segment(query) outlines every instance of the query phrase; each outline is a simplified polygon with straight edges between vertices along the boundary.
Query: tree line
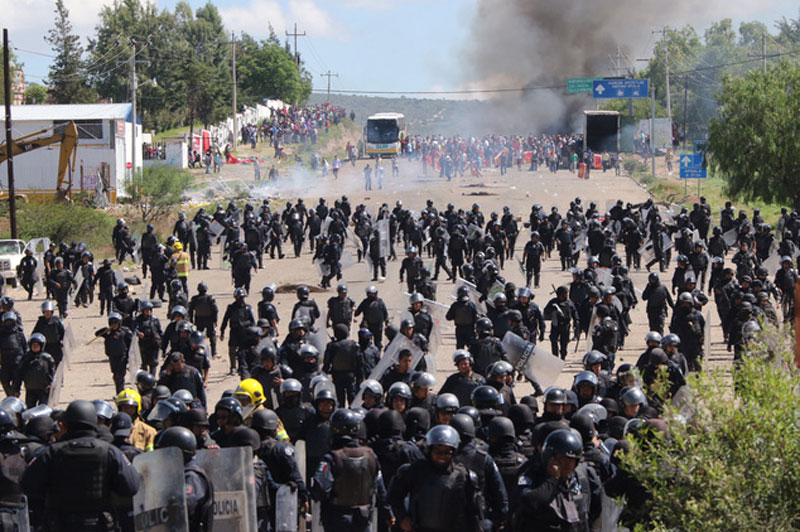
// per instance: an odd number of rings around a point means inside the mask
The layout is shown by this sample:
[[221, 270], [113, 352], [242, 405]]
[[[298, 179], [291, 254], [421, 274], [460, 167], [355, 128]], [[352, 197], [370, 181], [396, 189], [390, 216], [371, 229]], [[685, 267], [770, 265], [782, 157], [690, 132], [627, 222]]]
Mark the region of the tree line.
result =
[[49, 99], [55, 103], [90, 103], [99, 101], [128, 102], [131, 98], [130, 62], [134, 43], [138, 86], [137, 109], [145, 128], [160, 131], [180, 126], [211, 125], [230, 115], [233, 89], [232, 54], [235, 46], [239, 105], [252, 105], [265, 99], [279, 99], [292, 103], [303, 103], [311, 93], [311, 76], [300, 61], [296, 63], [287, 43], [283, 45], [267, 22], [268, 37], [260, 41], [244, 33], [234, 36], [224, 27], [217, 7], [210, 2], [193, 11], [188, 3], [180, 2], [171, 10], [159, 10], [155, 3], [144, 0], [115, 0], [101, 9], [94, 33], [85, 49], [73, 31], [68, 12], [62, 0], [56, 0], [54, 25], [45, 38], [50, 44], [55, 54], [46, 82]]

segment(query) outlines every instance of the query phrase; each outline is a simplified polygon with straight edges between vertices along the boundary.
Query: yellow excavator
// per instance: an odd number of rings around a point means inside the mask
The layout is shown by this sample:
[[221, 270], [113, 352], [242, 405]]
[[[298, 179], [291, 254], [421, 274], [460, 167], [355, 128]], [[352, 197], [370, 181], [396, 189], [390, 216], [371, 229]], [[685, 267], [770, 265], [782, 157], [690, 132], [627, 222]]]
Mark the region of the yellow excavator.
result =
[[[78, 141], [78, 131], [75, 122], [71, 121], [66, 124], [63, 132], [47, 136], [38, 137], [52, 129], [46, 129], [38, 131], [11, 141], [11, 154], [15, 157], [36, 149], [60, 143], [60, 152], [56, 191], [56, 199], [62, 201], [71, 200], [71, 180], [64, 189], [65, 176], [69, 170], [70, 174], [75, 170]], [[0, 164], [9, 157], [9, 144], [0, 144]], [[8, 191], [0, 191], [0, 202], [8, 199]], [[15, 194], [15, 198], [28, 201], [24, 194]], [[72, 160], [70, 166], [70, 157]]]

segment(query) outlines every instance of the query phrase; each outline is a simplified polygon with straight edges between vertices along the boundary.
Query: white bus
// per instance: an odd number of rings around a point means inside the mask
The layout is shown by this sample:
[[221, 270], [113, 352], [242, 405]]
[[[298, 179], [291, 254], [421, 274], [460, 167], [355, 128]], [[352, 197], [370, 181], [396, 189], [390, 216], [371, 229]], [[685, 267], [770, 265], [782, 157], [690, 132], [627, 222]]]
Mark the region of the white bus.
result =
[[400, 155], [402, 149], [401, 144], [401, 140], [406, 138], [406, 126], [405, 115], [398, 113], [388, 112], [386, 113], [378, 113], [367, 118], [367, 122], [364, 129], [365, 145], [365, 152], [368, 157], [375, 158], [379, 156], [383, 158], [390, 158], [393, 156]]

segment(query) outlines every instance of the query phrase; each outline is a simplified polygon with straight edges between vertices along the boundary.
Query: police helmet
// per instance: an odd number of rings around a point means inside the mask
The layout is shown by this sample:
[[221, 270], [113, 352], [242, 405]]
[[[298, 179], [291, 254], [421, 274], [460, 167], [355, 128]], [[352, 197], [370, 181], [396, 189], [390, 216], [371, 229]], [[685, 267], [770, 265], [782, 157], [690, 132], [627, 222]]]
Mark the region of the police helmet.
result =
[[371, 395], [379, 399], [382, 398], [384, 391], [382, 385], [376, 380], [372, 379], [368, 379], [363, 382], [361, 386], [362, 390], [362, 395]]
[[280, 386], [280, 392], [282, 395], [286, 393], [293, 393], [291, 392], [302, 393], [303, 387], [299, 380], [292, 378], [290, 378], [283, 381]]
[[472, 405], [479, 409], [489, 409], [497, 407], [499, 399], [499, 392], [494, 388], [487, 385], [483, 385], [475, 388], [471, 394]]
[[420, 389], [428, 389], [432, 388], [436, 385], [436, 381], [435, 377], [431, 374], [426, 372], [421, 372], [416, 375], [413, 379], [411, 383], [411, 388], [415, 390]]
[[358, 435], [358, 431], [361, 423], [361, 417], [351, 410], [342, 408], [333, 412], [330, 419], [331, 432], [337, 436], [346, 436], [353, 437]]
[[44, 312], [54, 312], [55, 310], [55, 305], [53, 301], [44, 301], [41, 306], [41, 311]]
[[69, 430], [83, 429], [87, 428], [92, 429], [97, 429], [97, 412], [94, 404], [89, 401], [80, 399], [71, 402], [68, 406], [64, 414], [63, 420]]
[[647, 400], [642, 390], [637, 387], [631, 386], [623, 389], [620, 393], [619, 400], [624, 406], [643, 405], [647, 405]]
[[171, 447], [175, 447], [181, 450], [185, 463], [193, 458], [197, 449], [197, 441], [193, 432], [186, 427], [178, 426], [172, 426], [162, 431], [155, 440], [155, 449], [161, 449]]
[[170, 313], [170, 317], [174, 319], [175, 316], [178, 315], [182, 317], [186, 317], [187, 315], [187, 311], [185, 307], [181, 305], [177, 305], [172, 308], [172, 309]]
[[554, 404], [567, 404], [567, 395], [564, 389], [558, 388], [551, 388], [545, 393], [544, 402]]
[[411, 304], [420, 303], [424, 302], [424, 298], [421, 293], [415, 292], [409, 297], [409, 303]]
[[681, 341], [679, 335], [672, 333], [664, 336], [661, 341], [662, 345], [667, 346], [679, 346]]
[[96, 418], [102, 419], [106, 421], [110, 421], [114, 414], [114, 410], [111, 404], [106, 401], [102, 400], [94, 400], [92, 402], [95, 408], [96, 412]]
[[460, 437], [458, 431], [451, 426], [445, 425], [437, 425], [428, 431], [425, 437], [427, 445], [429, 449], [435, 445], [442, 445], [450, 447], [455, 451], [460, 446]]
[[387, 394], [389, 401], [393, 400], [395, 397], [399, 397], [408, 400], [412, 399], [412, 395], [410, 387], [404, 382], [396, 382], [390, 386]]
[[645, 338], [645, 342], [647, 343], [654, 342], [661, 343], [662, 339], [662, 335], [655, 331], [651, 331], [646, 334]]
[[475, 424], [473, 420], [469, 415], [461, 413], [457, 413], [450, 419], [449, 425], [456, 430], [461, 438], [474, 438], [476, 434]]
[[35, 342], [39, 344], [41, 348], [45, 348], [44, 347], [46, 343], [46, 339], [44, 335], [40, 333], [37, 332], [32, 334], [28, 341], [28, 345], [31, 346], [31, 344]]
[[280, 421], [277, 415], [274, 411], [267, 409], [258, 409], [253, 414], [251, 422], [251, 428], [258, 431], [259, 429], [267, 431], [275, 431], [278, 429]]
[[119, 313], [115, 312], [111, 312], [108, 316], [108, 321], [109, 325], [114, 323], [118, 323], [122, 321], [122, 317]]
[[447, 412], [455, 414], [459, 408], [459, 400], [453, 393], [442, 393], [437, 396], [434, 405], [436, 412]]
[[560, 455], [575, 459], [580, 459], [583, 454], [583, 442], [581, 437], [576, 431], [567, 429], [560, 429], [554, 431], [548, 435], [544, 442], [542, 450], [542, 460], [545, 464], [552, 457]]
[[464, 349], [459, 349], [454, 352], [452, 356], [454, 364], [457, 365], [459, 364], [461, 360], [468, 359], [472, 363], [474, 362], [473, 358], [470, 352]]
[[298, 300], [303, 301], [307, 300], [309, 296], [310, 292], [307, 286], [303, 285], [302, 285], [297, 288], [296, 293]]
[[585, 369], [588, 369], [595, 365], [602, 364], [607, 360], [607, 356], [603, 353], [599, 351], [593, 350], [586, 353], [583, 358], [583, 364]]
[[516, 437], [514, 424], [509, 418], [502, 416], [496, 416], [488, 423], [488, 436], [490, 440], [494, 440], [500, 442], [511, 442], [515, 441]]

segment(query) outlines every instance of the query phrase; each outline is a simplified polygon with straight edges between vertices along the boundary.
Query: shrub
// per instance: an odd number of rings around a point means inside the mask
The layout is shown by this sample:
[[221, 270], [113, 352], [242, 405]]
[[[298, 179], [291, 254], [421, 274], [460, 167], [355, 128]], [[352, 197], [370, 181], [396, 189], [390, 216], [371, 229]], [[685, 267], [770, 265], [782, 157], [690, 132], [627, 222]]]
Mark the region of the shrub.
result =
[[193, 183], [193, 176], [186, 170], [162, 164], [157, 164], [143, 168], [143, 172], [137, 174], [135, 186], [128, 179], [126, 183], [126, 189], [131, 199], [131, 203], [137, 207], [141, 213], [143, 222], [149, 222], [170, 212], [175, 205], [182, 202], [184, 191]]
[[790, 334], [768, 327], [757, 342], [750, 344], [748, 354], [733, 373], [734, 387], [729, 372], [719, 370], [694, 375], [689, 379], [692, 387], [691, 411], [667, 411], [669, 437], [647, 438], [646, 444], [634, 444], [623, 460], [623, 467], [635, 477], [652, 496], [644, 508], [630, 509], [641, 516], [636, 530], [715, 530], [719, 531], [764, 530], [779, 531], [800, 529], [800, 422], [798, 411], [798, 371], [794, 366]]
[[47, 203], [32, 203], [18, 204], [18, 224], [20, 238], [24, 240], [41, 237], [46, 237], [57, 244], [62, 241], [69, 242], [73, 240], [85, 242], [90, 249], [104, 248], [111, 244], [111, 236], [115, 221], [103, 211], [72, 204], [56, 202]]

